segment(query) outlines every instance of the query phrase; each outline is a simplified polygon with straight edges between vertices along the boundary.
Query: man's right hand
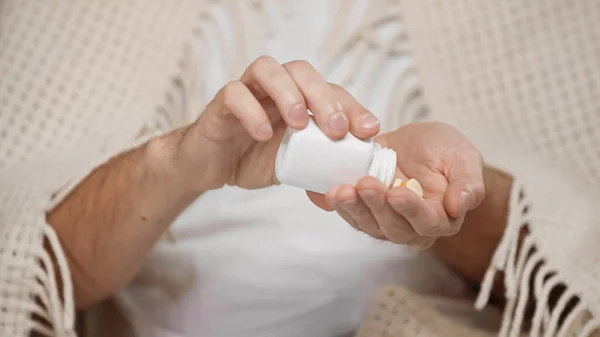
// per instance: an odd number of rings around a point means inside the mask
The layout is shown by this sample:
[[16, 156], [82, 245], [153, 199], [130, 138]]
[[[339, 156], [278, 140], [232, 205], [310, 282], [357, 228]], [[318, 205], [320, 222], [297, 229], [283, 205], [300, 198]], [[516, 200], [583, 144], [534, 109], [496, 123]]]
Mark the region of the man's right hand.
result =
[[276, 153], [287, 126], [301, 130], [307, 126], [309, 118], [307, 108], [311, 110], [318, 125], [330, 138], [339, 139], [349, 132], [360, 138], [371, 138], [379, 132], [379, 123], [377, 118], [355, 100], [353, 96], [339, 86], [326, 82], [318, 72], [306, 61], [294, 61], [282, 65], [270, 57], [264, 56], [259, 58], [250, 65], [239, 80], [230, 82], [220, 90], [197, 121], [186, 129], [182, 134], [174, 165], [183, 170], [198, 191], [217, 189], [227, 184], [249, 189], [266, 187], [277, 183], [274, 170]]
[[348, 131], [360, 138], [372, 138], [380, 129], [376, 118], [341, 87], [326, 82], [310, 64], [304, 61], [295, 61], [282, 65], [270, 57], [261, 57], [251, 64], [240, 79], [229, 83], [220, 91], [195, 123], [152, 140], [140, 147], [118, 155], [97, 168], [48, 214], [48, 221], [59, 235], [70, 267], [77, 308], [84, 308], [111, 295], [129, 282], [147, 258], [148, 253], [174, 219], [204, 191], [219, 188], [226, 184], [235, 185], [245, 188], [260, 188], [275, 184], [274, 164], [278, 146], [288, 125], [300, 129], [307, 125], [309, 116], [306, 108], [311, 110], [320, 128], [332, 138], [342, 138]]

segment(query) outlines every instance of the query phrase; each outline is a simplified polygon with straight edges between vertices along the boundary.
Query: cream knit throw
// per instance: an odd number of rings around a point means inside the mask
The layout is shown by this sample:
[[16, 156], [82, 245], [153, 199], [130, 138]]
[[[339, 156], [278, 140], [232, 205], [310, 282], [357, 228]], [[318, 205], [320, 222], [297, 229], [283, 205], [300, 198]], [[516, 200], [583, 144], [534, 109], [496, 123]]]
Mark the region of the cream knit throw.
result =
[[[192, 107], [179, 105], [177, 96], [165, 96], [175, 75], [181, 72], [179, 64], [201, 12], [201, 1], [161, 1], [153, 0], [111, 1], [97, 0], [75, 1], [0, 1], [0, 295], [0, 337], [27, 336], [30, 329], [49, 336], [73, 336], [74, 312], [70, 274], [56, 234], [46, 223], [45, 212], [55, 206], [89, 171], [115, 154], [131, 146], [156, 132], [163, 132], [183, 122], [180, 112], [189, 111]], [[44, 249], [45, 241], [52, 250], [54, 257]], [[58, 262], [59, 269], [52, 269], [52, 258]]]
[[[506, 233], [497, 250], [476, 305], [481, 308], [486, 304], [493, 277], [501, 269], [505, 274], [507, 303], [500, 336], [518, 336], [522, 327], [526, 305], [532, 293], [536, 304], [532, 324], [527, 330], [531, 336], [590, 336], [600, 327], [600, 118], [600, 2], [589, 0], [504, 0], [456, 1], [403, 1], [402, 12], [409, 36], [410, 50], [414, 53], [426, 101], [436, 119], [454, 124], [467, 134], [482, 151], [488, 163], [510, 172], [515, 178]], [[421, 321], [421, 326], [441, 325], [441, 329], [429, 329], [426, 335], [465, 336], [463, 329], [454, 330], [456, 323]], [[363, 331], [362, 336], [384, 336], [388, 331], [381, 322], [375, 330]], [[558, 323], [567, 305], [575, 304], [563, 324]], [[553, 307], [548, 304], [552, 291], [561, 296]], [[529, 230], [521, 245], [518, 240], [522, 228]], [[566, 290], [560, 294], [559, 286], [565, 286]], [[397, 330], [397, 336], [405, 336]]]
[[[358, 68], [366, 49], [380, 49], [383, 63], [386, 56], [409, 52], [414, 53], [425, 97], [415, 81], [414, 70], [399, 75], [390, 109], [398, 112], [396, 121], [387, 121], [386, 128], [420, 117], [427, 105], [437, 119], [452, 122], [471, 137], [490, 163], [505, 169], [516, 177], [507, 232], [500, 244], [477, 305], [484, 306], [495, 270], [505, 270], [508, 302], [502, 333], [518, 336], [531, 284], [537, 304], [531, 335], [566, 335], [576, 319], [582, 324], [577, 334], [587, 336], [600, 324], [600, 261], [598, 208], [600, 168], [600, 102], [598, 98], [600, 75], [600, 6], [591, 0], [502, 0], [408, 1], [372, 0], [356, 32], [346, 29], [353, 0], [336, 0], [340, 9], [323, 50], [323, 70], [333, 63], [341, 52], [349, 50]], [[206, 5], [201, 1], [132, 0], [40, 1], [0, 0], [0, 336], [27, 336], [31, 330], [50, 336], [73, 336], [74, 313], [69, 272], [58, 239], [45, 220], [45, 212], [62, 200], [91, 170], [111, 156], [194, 118], [208, 98], [202, 96], [203, 34], [219, 34], [211, 8], [216, 3], [224, 6], [236, 24], [236, 40], [231, 46], [220, 46], [234, 76], [241, 71], [269, 32], [263, 0], [219, 0]], [[411, 317], [418, 326], [444, 326], [444, 329], [405, 329], [396, 336], [468, 336], [468, 328], [443, 319], [414, 300], [410, 306], [399, 305], [390, 318], [394, 327], [401, 317]], [[399, 22], [401, 13], [404, 28], [387, 40], [377, 36], [378, 28], [390, 22]], [[568, 287], [553, 310], [547, 304], [550, 292], [561, 284]], [[559, 315], [574, 297], [580, 300], [563, 325], [558, 324]], [[518, 232], [524, 226], [530, 230], [522, 245], [517, 244]], [[363, 336], [384, 336], [376, 323]], [[275, 1], [284, 12], [285, 0]], [[53, 270], [51, 260], [55, 259], [59, 268]], [[347, 80], [355, 73], [350, 68]]]

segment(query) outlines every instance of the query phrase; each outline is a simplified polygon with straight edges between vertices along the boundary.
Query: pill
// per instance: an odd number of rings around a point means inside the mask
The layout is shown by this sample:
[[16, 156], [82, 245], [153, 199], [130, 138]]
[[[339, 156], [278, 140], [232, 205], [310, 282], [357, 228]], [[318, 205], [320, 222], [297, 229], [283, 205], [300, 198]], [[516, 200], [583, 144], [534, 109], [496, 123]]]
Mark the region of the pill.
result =
[[403, 184], [403, 180], [401, 178], [397, 178], [394, 182], [392, 188], [394, 188], [400, 186], [404, 186], [405, 188], [406, 184]]
[[410, 179], [407, 181], [403, 181], [403, 180], [399, 178], [394, 181], [392, 188], [400, 186], [405, 187], [410, 190], [412, 191], [420, 197], [423, 198], [423, 191], [422, 187], [419, 182], [415, 179]]

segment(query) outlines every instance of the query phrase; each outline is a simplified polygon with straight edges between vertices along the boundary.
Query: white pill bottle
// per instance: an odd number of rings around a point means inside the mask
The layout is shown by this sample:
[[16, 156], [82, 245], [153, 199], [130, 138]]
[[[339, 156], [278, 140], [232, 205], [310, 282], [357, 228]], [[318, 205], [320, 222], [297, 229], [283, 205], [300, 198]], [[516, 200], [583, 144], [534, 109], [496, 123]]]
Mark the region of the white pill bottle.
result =
[[371, 176], [379, 180], [387, 187], [391, 185], [394, 178], [396, 166], [396, 154], [394, 150], [383, 147], [371, 139], [367, 140], [362, 140], [349, 133], [343, 138], [339, 140], [333, 140], [324, 134], [311, 116], [307, 127], [303, 130], [287, 129], [277, 153], [276, 160], [276, 176], [279, 182], [283, 184], [319, 193], [324, 194], [333, 186], [344, 184], [350, 184], [355, 185], [362, 177]]

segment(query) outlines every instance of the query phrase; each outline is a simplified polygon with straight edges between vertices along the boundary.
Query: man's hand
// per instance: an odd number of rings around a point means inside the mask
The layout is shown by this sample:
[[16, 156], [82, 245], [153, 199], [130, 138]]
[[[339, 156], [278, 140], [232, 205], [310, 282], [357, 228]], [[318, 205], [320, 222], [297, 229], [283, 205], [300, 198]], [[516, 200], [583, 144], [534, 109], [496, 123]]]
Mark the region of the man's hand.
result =
[[227, 184], [249, 189], [266, 187], [276, 183], [274, 171], [276, 153], [287, 126], [302, 129], [307, 126], [309, 119], [307, 108], [311, 110], [320, 128], [331, 138], [338, 139], [350, 132], [360, 138], [371, 138], [379, 132], [379, 124], [376, 118], [341, 87], [326, 82], [310, 64], [304, 61], [295, 61], [281, 65], [271, 57], [261, 57], [251, 64], [239, 80], [228, 83], [216, 96], [195, 124], [189, 127], [181, 141], [179, 166], [186, 167], [191, 181], [199, 182], [197, 188], [202, 191], [219, 188]]
[[252, 64], [238, 81], [231, 82], [220, 91], [195, 123], [155, 139], [138, 148], [115, 157], [95, 170], [59, 205], [48, 214], [48, 221], [58, 233], [70, 266], [77, 307], [83, 308], [107, 297], [131, 280], [144, 262], [150, 250], [175, 218], [204, 191], [219, 188], [226, 184], [249, 188], [265, 187], [276, 183], [274, 172], [276, 152], [286, 127], [305, 128], [309, 118], [307, 108], [311, 109], [320, 128], [332, 138], [342, 138], [348, 131], [361, 138], [370, 138], [379, 132], [378, 120], [341, 87], [326, 82], [311, 65], [301, 60], [281, 65], [270, 57], [261, 57]]
[[405, 244], [421, 249], [429, 248], [437, 237], [456, 234], [459, 230], [467, 212], [478, 206], [484, 198], [483, 161], [480, 154], [464, 135], [451, 126], [440, 123], [417, 123], [407, 125], [393, 132], [376, 137], [376, 141], [387, 147], [395, 150], [397, 154], [397, 177], [404, 179], [413, 178], [420, 182], [424, 191], [423, 199], [404, 187], [388, 188], [372, 177], [365, 177], [354, 186], [348, 185], [333, 187], [325, 196], [312, 193], [308, 193], [310, 199], [317, 205], [324, 209], [334, 209], [352, 226], [376, 238], [389, 240], [396, 243]]

